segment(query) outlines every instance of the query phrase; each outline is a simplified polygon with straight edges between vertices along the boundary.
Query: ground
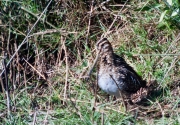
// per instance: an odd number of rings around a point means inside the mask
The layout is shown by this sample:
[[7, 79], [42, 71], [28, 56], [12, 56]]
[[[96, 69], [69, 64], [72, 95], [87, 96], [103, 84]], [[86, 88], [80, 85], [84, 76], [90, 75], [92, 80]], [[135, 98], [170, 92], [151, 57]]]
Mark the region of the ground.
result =
[[[117, 1], [109, 0], [105, 1], [101, 0], [97, 1], [93, 0], [79, 0], [75, 1], [71, 0], [64, 1], [36, 0], [32, 1], [26, 0], [20, 0], [18, 1], [13, 0], [9, 1], [1, 1], [0, 6], [0, 44], [0, 69], [1, 73], [0, 100], [0, 120], [2, 124], [99, 124], [174, 124], [180, 124], [180, 55], [180, 36], [179, 31], [180, 27], [179, 2], [170, 0], [166, 1], [156, 0], [142, 1], [138, 0], [130, 1]], [[102, 36], [107, 37], [113, 46], [115, 53], [124, 58], [138, 73], [147, 82], [157, 80], [157, 89], [161, 90], [158, 94], [151, 97], [148, 101], [148, 106], [138, 105], [130, 105], [127, 113], [121, 100], [116, 100], [114, 97], [107, 95], [97, 87], [96, 79], [97, 67], [93, 69], [91, 78], [87, 81], [84, 78], [93, 64], [96, 55], [95, 48], [95, 44]], [[6, 70], [2, 71], [6, 64]]]

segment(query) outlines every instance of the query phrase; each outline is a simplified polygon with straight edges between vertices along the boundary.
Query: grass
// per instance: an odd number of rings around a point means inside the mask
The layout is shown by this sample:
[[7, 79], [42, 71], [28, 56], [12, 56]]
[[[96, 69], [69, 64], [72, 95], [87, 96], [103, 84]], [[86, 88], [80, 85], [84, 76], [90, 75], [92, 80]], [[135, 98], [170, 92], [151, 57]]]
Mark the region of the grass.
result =
[[[91, 11], [92, 1], [68, 1], [53, 1], [50, 5], [45, 13], [30, 34], [31, 36], [15, 55], [7, 69], [7, 73], [3, 74], [0, 88], [2, 92], [0, 94], [0, 118], [1, 124], [70, 124], [108, 124], [116, 125], [123, 124], [170, 124], [175, 125], [180, 123], [180, 92], [179, 84], [180, 70], [180, 62], [179, 53], [180, 50], [179, 37], [180, 39], [178, 22], [179, 18], [179, 14], [175, 14], [178, 10], [179, 5], [178, 1], [169, 2], [161, 1], [161, 2], [150, 0], [145, 2], [137, 0], [134, 1], [118, 3], [117, 1], [110, 1], [104, 4], [103, 1], [95, 1], [93, 8], [93, 12]], [[95, 50], [95, 42], [100, 39], [102, 34], [106, 34], [114, 49], [115, 53], [121, 56], [147, 81], [157, 80], [158, 88], [162, 88], [162, 94], [149, 100], [150, 106], [145, 107], [137, 106], [139, 108], [133, 112], [126, 112], [121, 101], [117, 101], [107, 95], [98, 88], [96, 92], [93, 88], [96, 86], [96, 76], [97, 68], [94, 69], [90, 80], [86, 82], [83, 78], [92, 65], [96, 55]], [[10, 1], [4, 0], [0, 2], [0, 33], [1, 45], [0, 50], [1, 72], [4, 65], [3, 60], [7, 63], [15, 52], [31, 28], [45, 8], [49, 1], [30, 1], [24, 0], [16, 1], [12, 0]], [[7, 101], [7, 94], [1, 86], [8, 83], [11, 110], [8, 114]], [[4, 49], [7, 54], [3, 55]], [[130, 111], [134, 108], [130, 106]]]

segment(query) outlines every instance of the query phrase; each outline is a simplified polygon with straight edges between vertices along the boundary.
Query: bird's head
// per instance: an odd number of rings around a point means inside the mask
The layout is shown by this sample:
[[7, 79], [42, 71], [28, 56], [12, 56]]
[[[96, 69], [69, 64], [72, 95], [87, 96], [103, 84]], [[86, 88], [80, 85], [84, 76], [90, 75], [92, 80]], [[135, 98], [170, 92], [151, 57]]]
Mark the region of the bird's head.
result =
[[100, 52], [100, 55], [107, 52], [113, 52], [112, 46], [110, 42], [109, 42], [107, 38], [103, 38], [99, 40], [96, 44], [96, 48], [97, 52]]

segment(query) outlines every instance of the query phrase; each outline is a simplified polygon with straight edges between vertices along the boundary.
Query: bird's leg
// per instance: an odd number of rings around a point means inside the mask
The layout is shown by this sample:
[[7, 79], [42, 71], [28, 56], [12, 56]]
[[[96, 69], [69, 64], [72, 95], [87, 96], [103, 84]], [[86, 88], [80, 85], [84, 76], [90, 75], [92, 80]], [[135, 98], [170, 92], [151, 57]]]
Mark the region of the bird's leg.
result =
[[119, 87], [117, 83], [113, 77], [112, 76], [111, 74], [110, 76], [117, 86], [119, 91], [119, 93], [122, 99], [124, 107], [125, 107], [125, 111], [127, 111], [127, 106], [125, 102], [125, 100], [123, 96], [122, 92]]

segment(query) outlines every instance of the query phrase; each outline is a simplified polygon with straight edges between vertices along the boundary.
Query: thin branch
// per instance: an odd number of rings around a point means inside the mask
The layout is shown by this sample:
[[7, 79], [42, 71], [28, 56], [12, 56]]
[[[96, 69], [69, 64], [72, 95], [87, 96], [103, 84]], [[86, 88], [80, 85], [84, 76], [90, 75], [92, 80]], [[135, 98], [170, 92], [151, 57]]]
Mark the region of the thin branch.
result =
[[[68, 60], [68, 56], [67, 49], [65, 45], [65, 43], [66, 37], [65, 39], [62, 35], [61, 38], [61, 43], [63, 44], [63, 48], [65, 53], [65, 57], [66, 67], [66, 75], [65, 79], [66, 77], [65, 81], [64, 92], [64, 100], [68, 99], [67, 98], [67, 87], [69, 74], [68, 70], [69, 70]], [[64, 103], [64, 102], [63, 101], [63, 103]]]
[[89, 35], [91, 22], [91, 18], [93, 10], [93, 8], [94, 0], [92, 0], [92, 3], [90, 12], [89, 17], [88, 28], [86, 38], [86, 45], [88, 43]]
[[106, 33], [101, 36], [102, 38], [102, 36], [105, 37], [109, 34], [107, 33], [110, 33], [110, 31], [114, 24], [117, 20], [119, 15], [122, 10], [122, 8], [123, 10], [126, 4], [127, 4], [128, 0], [126, 0], [126, 1], [123, 6], [120, 10], [119, 12], [115, 17], [113, 21], [109, 27]]
[[102, 113], [101, 116], [101, 125], [104, 125], [104, 119], [105, 121], [104, 117], [104, 113]]
[[[27, 34], [23, 41], [22, 42], [18, 47], [18, 48], [12, 56], [6, 65], [6, 67], [8, 67], [12, 60], [16, 55], [16, 54], [25, 43], [26, 43], [29, 36], [32, 31], [37, 24], [40, 20], [43, 15], [46, 11], [50, 4], [51, 4], [52, 0], [50, 0], [50, 1], [44, 10], [38, 18], [36, 22], [34, 24], [30, 30]], [[4, 73], [5, 69], [4, 68], [0, 74], [1, 77], [3, 73]]]
[[34, 70], [45, 80], [46, 80], [45, 76], [42, 74], [34, 67], [27, 61], [23, 58], [24, 61]]
[[180, 53], [176, 53], [178, 54], [133, 54], [133, 56], [180, 56]]
[[[8, 113], [7, 114], [9, 118], [11, 111], [10, 97], [9, 92], [8, 78], [7, 71], [7, 69], [5, 59], [4, 57], [3, 62], [3, 68], [5, 69], [4, 73], [5, 81], [5, 91], [7, 99], [7, 107]], [[5, 56], [5, 52], [3, 50], [3, 56]]]
[[45, 118], [43, 121], [44, 123], [44, 125], [48, 124], [48, 118], [49, 112], [49, 108], [48, 108]]
[[113, 78], [111, 74], [110, 76], [117, 86], [119, 91], [119, 93], [122, 99], [124, 107], [125, 107], [125, 111], [127, 111], [127, 107], [125, 103], [125, 100], [123, 96], [122, 92], [114, 78]]
[[175, 65], [175, 63], [177, 63], [179, 61], [177, 57], [175, 59], [174, 57], [174, 61], [173, 59], [169, 68], [166, 72], [160, 84], [162, 84], [164, 82], [165, 78], [167, 78], [170, 71]]
[[75, 34], [79, 32], [75, 32], [67, 31], [63, 29], [57, 29], [59, 30], [55, 29], [46, 29], [48, 30], [38, 32], [36, 33], [32, 33], [34, 34], [27, 36], [30, 37], [35, 36], [48, 34], [55, 33], [60, 33], [58, 32], [63, 33], [67, 34], [65, 33], [70, 34]]
[[[21, 6], [21, 9], [25, 11], [38, 19], [44, 22], [50, 26], [55, 29], [57, 29], [54, 25], [47, 21], [45, 21], [42, 19], [41, 18], [44, 13], [42, 13], [39, 17], [35, 14], [25, 8]], [[52, 0], [51, 0], [45, 9], [45, 11], [46, 11], [48, 7]], [[44, 12], [44, 11], [43, 10], [43, 12]]]
[[109, 0], [107, 0], [103, 2], [97, 6], [93, 8], [92, 12], [93, 12], [104, 5], [105, 4], [111, 1]]
[[36, 123], [37, 111], [37, 107], [34, 112], [33, 123], [33, 125], [37, 124]]

